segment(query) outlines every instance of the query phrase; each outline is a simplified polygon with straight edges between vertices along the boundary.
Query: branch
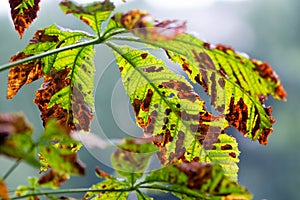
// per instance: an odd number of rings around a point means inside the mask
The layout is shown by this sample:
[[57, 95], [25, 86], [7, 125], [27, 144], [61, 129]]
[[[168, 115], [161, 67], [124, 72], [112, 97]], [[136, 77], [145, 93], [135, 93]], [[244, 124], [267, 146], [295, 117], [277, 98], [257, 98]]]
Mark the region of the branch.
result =
[[48, 51], [45, 52], [40, 54], [29, 57], [10, 63], [0, 66], [0, 72], [8, 69], [14, 66], [18, 65], [34, 60], [44, 57], [54, 54], [64, 51], [69, 50], [74, 48], [78, 48], [84, 46], [85, 46], [102, 43], [104, 41], [103, 38], [95, 38], [95, 39], [71, 45], [56, 49]]
[[135, 189], [136, 188], [131, 188], [113, 189], [94, 189], [84, 188], [80, 188], [78, 189], [58, 189], [54, 190], [44, 191], [33, 193], [27, 194], [25, 195], [12, 197], [11, 200], [18, 199], [20, 199], [33, 196], [45, 195], [49, 195], [66, 194], [82, 193], [91, 192], [117, 192], [134, 191]]

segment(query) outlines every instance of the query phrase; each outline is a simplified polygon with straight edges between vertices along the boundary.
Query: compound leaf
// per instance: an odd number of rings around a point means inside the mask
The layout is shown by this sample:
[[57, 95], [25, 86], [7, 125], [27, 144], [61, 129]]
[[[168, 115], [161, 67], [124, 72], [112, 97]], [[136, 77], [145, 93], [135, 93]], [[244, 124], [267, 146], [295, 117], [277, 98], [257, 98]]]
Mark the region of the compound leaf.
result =
[[118, 146], [118, 148], [113, 154], [111, 159], [114, 169], [121, 175], [127, 178], [130, 183], [134, 184], [138, 178], [141, 178], [145, 171], [148, 165], [150, 159], [153, 154], [157, 151], [157, 147], [151, 143], [151, 138], [142, 138], [138, 139], [126, 139], [124, 143]]
[[0, 114], [0, 153], [13, 158], [18, 159], [22, 159], [34, 166], [37, 167], [39, 166], [39, 162], [36, 158], [36, 147], [31, 137], [33, 132], [31, 125], [28, 123], [23, 114], [17, 113], [15, 114]]
[[107, 20], [111, 13], [114, 9], [115, 8], [113, 3], [112, 3], [108, 0], [106, 0], [102, 2], [96, 2], [89, 4], [85, 6], [81, 6], [77, 5], [71, 1], [67, 0], [63, 0], [60, 4], [61, 9], [67, 14], [72, 14], [88, 25], [98, 34], [99, 34], [101, 29], [101, 25], [103, 21]]
[[[159, 187], [163, 189], [163, 187], [174, 194], [182, 199], [187, 197], [190, 199], [234, 199], [247, 200], [252, 198], [251, 196], [245, 188], [239, 185], [234, 181], [229, 180], [224, 174], [223, 170], [218, 164], [205, 163], [193, 162], [191, 163], [173, 164], [152, 172], [148, 175], [147, 175], [143, 184], [160, 184]], [[155, 188], [158, 185], [154, 185]], [[152, 188], [148, 186], [147, 188]]]
[[[11, 68], [8, 77], [8, 84], [7, 97], [12, 98], [24, 84], [28, 84], [37, 79], [44, 77], [44, 83], [42, 88], [36, 92], [36, 97], [35, 102], [39, 107], [44, 124], [51, 118], [57, 118], [61, 124], [68, 126], [71, 130], [89, 130], [90, 122], [93, 117], [94, 100], [92, 92], [94, 85], [94, 65], [93, 58], [94, 54], [93, 45], [75, 48], [57, 53], [20, 65]], [[23, 51], [12, 57], [11, 61], [15, 61], [51, 50], [65, 47], [83, 41], [90, 39], [92, 37], [82, 32], [75, 32], [58, 28], [55, 24], [45, 29], [36, 31], [28, 46]]]
[[11, 15], [15, 28], [15, 29], [19, 34], [21, 39], [23, 35], [26, 28], [27, 29], [33, 21], [37, 16], [37, 13], [39, 9], [39, 4], [40, 0], [9, 0], [11, 11]]
[[50, 73], [44, 77], [44, 82], [41, 89], [36, 92], [36, 97], [34, 101], [38, 106], [41, 112], [41, 116], [45, 124], [45, 122], [54, 117], [58, 119], [58, 121], [73, 130], [82, 130], [89, 131], [90, 123], [93, 118], [93, 114], [94, 102], [92, 93], [94, 85], [94, 66], [93, 59], [94, 53], [93, 46], [86, 46], [63, 52], [58, 54], [53, 65], [55, 68]]
[[152, 46], [159, 47], [165, 49], [170, 59], [175, 62], [180, 64], [182, 68], [186, 73], [191, 81], [202, 86], [209, 95], [211, 99], [211, 103], [217, 110], [225, 115], [228, 123], [253, 140], [257, 139], [262, 144], [267, 145], [268, 137], [272, 131], [272, 126], [274, 119], [271, 115], [271, 107], [265, 107], [264, 102], [270, 94], [277, 99], [285, 100], [286, 94], [276, 74], [270, 66], [266, 63], [245, 57], [245, 56], [237, 53], [231, 48], [221, 45], [214, 47], [208, 43], [203, 42], [198, 39], [187, 34], [175, 38], [173, 41], [165, 41], [155, 42], [148, 40], [141, 40]]

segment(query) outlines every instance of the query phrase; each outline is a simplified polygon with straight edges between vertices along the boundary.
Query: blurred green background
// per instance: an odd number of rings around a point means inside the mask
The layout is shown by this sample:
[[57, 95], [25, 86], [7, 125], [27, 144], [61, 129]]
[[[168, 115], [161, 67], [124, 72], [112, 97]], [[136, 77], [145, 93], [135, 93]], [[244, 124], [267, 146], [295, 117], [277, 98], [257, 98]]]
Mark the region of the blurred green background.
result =
[[[239, 139], [241, 152], [240, 163], [239, 182], [248, 188], [254, 195], [254, 199], [267, 199], [271, 200], [292, 199], [300, 199], [300, 193], [298, 188], [300, 184], [300, 155], [298, 155], [300, 119], [298, 103], [300, 99], [300, 67], [300, 16], [299, 12], [300, 1], [296, 0], [234, 0], [192, 0], [188, 1], [178, 0], [161, 1], [157, 0], [133, 0], [123, 4], [121, 0], [116, 2], [120, 5], [119, 10], [127, 10], [138, 8], [146, 10], [159, 19], [176, 19], [187, 20], [189, 32], [196, 34], [199, 38], [215, 44], [220, 43], [234, 47], [238, 51], [247, 52], [250, 56], [270, 63], [276, 71], [288, 93], [287, 102], [279, 102], [270, 98], [267, 103], [273, 107], [273, 114], [276, 120], [274, 127], [274, 133], [270, 136], [268, 146], [262, 146], [243, 137], [238, 133], [232, 133]], [[112, 54], [105, 47], [100, 45], [97, 49], [95, 60], [97, 70], [95, 95], [96, 99], [96, 118], [99, 120], [93, 123], [93, 132], [112, 138], [118, 138], [141, 133], [134, 123], [127, 99], [121, 86], [116, 67], [111, 66], [113, 59]], [[10, 57], [25, 47], [35, 30], [43, 28], [55, 23], [60, 26], [75, 29], [84, 30], [90, 32], [90, 29], [81, 22], [73, 17], [64, 15], [58, 7], [59, 0], [42, 1], [39, 17], [25, 34], [21, 41], [18, 36], [9, 17], [8, 2], [2, 2], [0, 17], [0, 65], [8, 62]], [[6, 100], [7, 75], [8, 71], [0, 72], [0, 112], [6, 112], [23, 111], [33, 124], [37, 133], [42, 132], [42, 127], [38, 109], [32, 102], [36, 89], [40, 86], [41, 80], [23, 88], [13, 100]], [[63, 187], [87, 187], [99, 180], [95, 179], [93, 168], [98, 165], [107, 172], [112, 172], [109, 162], [109, 150], [97, 149], [87, 147], [80, 152], [81, 161], [89, 164], [86, 177], [75, 177]], [[21, 164], [7, 180], [10, 190], [20, 184], [26, 184], [27, 176], [38, 175], [38, 170], [30, 168], [25, 164]], [[15, 162], [0, 156], [0, 176]]]

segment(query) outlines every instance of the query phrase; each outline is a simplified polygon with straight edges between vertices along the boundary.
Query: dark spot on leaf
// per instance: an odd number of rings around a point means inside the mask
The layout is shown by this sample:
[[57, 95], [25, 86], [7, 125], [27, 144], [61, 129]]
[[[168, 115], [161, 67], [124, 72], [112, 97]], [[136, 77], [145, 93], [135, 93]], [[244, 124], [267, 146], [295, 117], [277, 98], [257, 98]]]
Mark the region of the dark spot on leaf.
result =
[[137, 116], [138, 116], [142, 102], [142, 101], [138, 99], [134, 99], [134, 100], [132, 104], [134, 110]]
[[156, 66], [152, 66], [147, 68], [146, 69], [145, 67], [143, 71], [148, 73], [155, 72], [160, 72], [165, 68], [161, 67], [157, 68]]
[[230, 151], [229, 156], [230, 156], [234, 158], [238, 157], [236, 155], [236, 153], [232, 152], [231, 152]]
[[146, 97], [143, 102], [141, 107], [143, 111], [149, 111], [149, 107], [152, 100], [153, 92], [150, 88], [147, 93]]
[[207, 53], [203, 52], [200, 52], [199, 54], [194, 50], [192, 50], [192, 52], [196, 61], [198, 62], [200, 70], [201, 69], [208, 69], [215, 70], [215, 66], [213, 62]]
[[145, 59], [148, 55], [148, 53], [145, 53], [141, 54], [142, 59]]
[[163, 124], [168, 124], [169, 120], [168, 117], [165, 117], [163, 121], [165, 123]]
[[[231, 125], [238, 129], [238, 130], [244, 134], [248, 133], [247, 132], [247, 126], [248, 112], [248, 108], [246, 104], [244, 102], [242, 98], [241, 97], [237, 103], [238, 104], [234, 104], [234, 97], [231, 97], [231, 99], [229, 107], [229, 111], [226, 115], [226, 119], [229, 123]], [[256, 124], [252, 131], [253, 131], [254, 136], [259, 128], [260, 120], [257, 109], [256, 110], [255, 115], [257, 115], [257, 119], [255, 124]]]
[[169, 108], [168, 108], [165, 110], [165, 113], [167, 116], [173, 111]]
[[222, 146], [221, 145], [221, 150], [231, 150], [232, 148], [233, 147], [229, 144], [227, 144]]

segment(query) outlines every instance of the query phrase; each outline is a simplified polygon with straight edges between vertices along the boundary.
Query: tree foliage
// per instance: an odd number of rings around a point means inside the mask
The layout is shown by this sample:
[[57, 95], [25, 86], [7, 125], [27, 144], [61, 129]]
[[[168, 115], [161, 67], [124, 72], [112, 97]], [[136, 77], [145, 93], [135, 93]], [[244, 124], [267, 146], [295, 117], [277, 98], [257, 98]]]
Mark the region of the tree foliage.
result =
[[[114, 54], [124, 87], [136, 116], [136, 123], [144, 131], [144, 138], [127, 138], [112, 155], [111, 160], [114, 168], [123, 179], [108, 174], [97, 168], [95, 173], [103, 180], [86, 190], [77, 190], [77, 192], [85, 192], [84, 199], [127, 199], [130, 192], [135, 191], [138, 199], [152, 199], [143, 191], [154, 190], [169, 192], [182, 199], [252, 199], [251, 193], [237, 183], [239, 153], [237, 140], [225, 132], [229, 127], [233, 127], [252, 140], [258, 140], [260, 144], [266, 145], [274, 122], [271, 106], [265, 107], [265, 100], [271, 95], [278, 100], [285, 100], [286, 94], [275, 71], [266, 63], [245, 56], [224, 45], [215, 46], [185, 33], [186, 23], [174, 20], [157, 21], [145, 11], [135, 10], [124, 13], [113, 13], [115, 7], [109, 0], [83, 5], [78, 5], [68, 0], [63, 0], [59, 5], [66, 14], [71, 14], [85, 23], [94, 31], [94, 35], [79, 31], [71, 30], [53, 25], [37, 31], [24, 49], [10, 58], [11, 63], [4, 66], [2, 70], [9, 67], [7, 98], [13, 98], [24, 84], [29, 84], [36, 80], [43, 78], [42, 87], [36, 91], [34, 103], [38, 106], [45, 129], [37, 140], [32, 139], [33, 130], [22, 114], [0, 114], [0, 153], [18, 160], [23, 160], [32, 165], [38, 167], [43, 174], [40, 178], [29, 178], [29, 186], [19, 186], [14, 198], [27, 197], [34, 200], [40, 195], [45, 195], [49, 198], [59, 198], [51, 195], [66, 192], [42, 189], [48, 187], [57, 188], [72, 175], [84, 175], [85, 167], [76, 154], [82, 144], [72, 138], [75, 131], [89, 131], [94, 112], [94, 45], [101, 44], [108, 46]], [[12, 18], [20, 37], [37, 15], [39, 1], [10, 0]], [[142, 51], [132, 46], [120, 45], [120, 43], [140, 43], [154, 49], [163, 49], [167, 57], [186, 73], [185, 77], [173, 72], [164, 61], [149, 51]], [[155, 153], [161, 164], [161, 168], [150, 173], [146, 172], [149, 160]], [[209, 102], [204, 101], [200, 94], [193, 89], [195, 84], [200, 85], [210, 98]], [[0, 180], [0, 198], [9, 199], [5, 183]], [[209, 112], [205, 106], [208, 102], [214, 107], [215, 112]]]

